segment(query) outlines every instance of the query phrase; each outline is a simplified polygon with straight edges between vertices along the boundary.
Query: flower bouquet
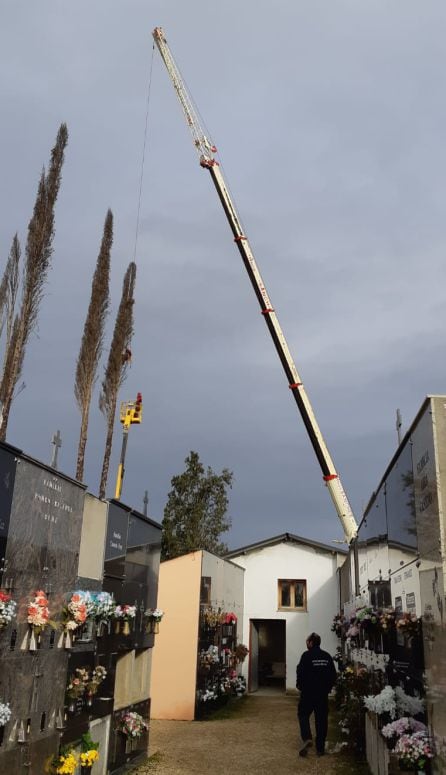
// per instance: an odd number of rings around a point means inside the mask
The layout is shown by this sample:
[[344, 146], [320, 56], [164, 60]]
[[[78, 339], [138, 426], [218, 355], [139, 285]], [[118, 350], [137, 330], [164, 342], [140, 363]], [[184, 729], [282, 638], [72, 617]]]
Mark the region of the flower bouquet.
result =
[[49, 623], [49, 609], [47, 597], [41, 589], [35, 592], [35, 598], [28, 603], [27, 612], [27, 621], [31, 628], [29, 640], [29, 651], [36, 651], [39, 643], [41, 634], [44, 629]]
[[394, 751], [399, 761], [400, 767], [410, 769], [415, 769], [419, 772], [424, 772], [428, 761], [434, 757], [433, 747], [429, 737], [425, 731], [420, 731], [410, 734], [403, 734], [398, 740], [395, 746]]
[[136, 712], [125, 712], [120, 718], [118, 722], [117, 731], [121, 732], [126, 738], [126, 753], [131, 749], [131, 744], [132, 740], [140, 738], [148, 729], [148, 725], [141, 715]]
[[217, 698], [218, 696], [217, 692], [213, 689], [209, 689], [202, 690], [198, 690], [197, 694], [197, 698], [199, 702], [206, 702]]
[[427, 729], [425, 724], [411, 717], [402, 717], [386, 725], [382, 728], [381, 733], [386, 740], [390, 750], [393, 750], [397, 740], [403, 735], [410, 734], [414, 732], [423, 732], [427, 733]]
[[199, 661], [200, 667], [204, 668], [208, 671], [212, 665], [219, 664], [220, 660], [219, 651], [218, 646], [210, 645], [207, 650], [201, 649], [199, 656]]
[[419, 632], [419, 623], [416, 614], [406, 612], [399, 615], [396, 621], [396, 628], [398, 632], [409, 638], [416, 636]]
[[354, 622], [352, 623], [351, 623], [347, 630], [346, 637], [348, 639], [357, 639], [359, 635], [359, 626]]
[[82, 735], [81, 744], [81, 751], [79, 759], [81, 767], [81, 775], [89, 775], [94, 764], [99, 758], [99, 743], [94, 741], [91, 737], [90, 732], [88, 732]]
[[235, 656], [236, 660], [238, 663], [242, 663], [245, 659], [249, 651], [247, 647], [243, 644], [241, 643], [236, 646], [235, 651]]
[[97, 749], [89, 749], [91, 750], [81, 752], [80, 757], [81, 771], [81, 775], [88, 775], [91, 771], [93, 765], [99, 758], [99, 753]]
[[9, 703], [0, 702], [0, 727], [4, 727], [8, 723], [11, 718], [12, 713], [10, 707]]
[[53, 759], [51, 767], [51, 772], [55, 775], [74, 775], [78, 765], [78, 760], [74, 751], [67, 749], [63, 749], [60, 754]]
[[123, 621], [123, 626], [122, 631], [124, 635], [130, 635], [130, 621], [134, 620], [136, 613], [136, 606], [131, 606], [126, 604], [124, 605], [119, 605], [115, 607], [114, 615], [115, 621], [115, 631], [118, 635], [121, 629], [120, 622]]
[[10, 595], [4, 592], [0, 591], [0, 630], [6, 627], [12, 620], [16, 613], [17, 603], [11, 599]]
[[343, 614], [338, 614], [334, 616], [333, 622], [331, 627], [331, 631], [335, 633], [338, 638], [342, 638], [344, 634], [345, 630], [344, 631], [345, 619]]
[[105, 591], [103, 591], [93, 595], [93, 615], [96, 621], [97, 629], [97, 637], [101, 637], [103, 634], [104, 628], [107, 627], [109, 632], [110, 623], [114, 616], [116, 605], [113, 595]]
[[391, 686], [387, 686], [377, 695], [369, 695], [363, 698], [363, 702], [367, 710], [378, 715], [383, 715], [388, 714], [391, 719], [395, 719], [397, 712], [397, 707], [394, 690]]
[[219, 622], [219, 612], [211, 607], [203, 609], [202, 614], [203, 623], [207, 629], [211, 629], [215, 628]]
[[373, 608], [366, 606], [356, 612], [356, 616], [357, 622], [362, 629], [367, 630], [374, 628], [379, 622], [379, 615]]
[[66, 690], [67, 696], [70, 701], [68, 707], [69, 712], [74, 712], [76, 706], [75, 701], [83, 697], [84, 695], [90, 678], [88, 670], [85, 668], [76, 668], [75, 672], [71, 676]]
[[58, 647], [62, 646], [63, 639], [65, 639], [65, 648], [72, 648], [72, 633], [80, 627], [84, 625], [87, 619], [89, 611], [88, 608], [88, 599], [86, 596], [90, 593], [73, 593], [70, 599], [63, 609], [62, 616], [63, 632]]
[[424, 702], [421, 698], [406, 694], [401, 687], [397, 686], [395, 689], [395, 695], [398, 713], [400, 715], [409, 714], [413, 716], [424, 712]]
[[97, 693], [99, 685], [103, 682], [107, 675], [107, 671], [105, 667], [99, 665], [94, 668], [92, 672], [89, 676], [88, 681], [86, 686], [87, 704], [91, 706], [93, 696]]
[[223, 614], [222, 619], [222, 623], [226, 625], [232, 625], [237, 623], [237, 617], [235, 613], [231, 612]]
[[150, 633], [154, 634], [159, 632], [159, 625], [164, 615], [164, 610], [157, 608], [153, 609], [147, 609], [143, 615], [148, 619], [146, 630]]
[[393, 609], [388, 609], [390, 610], [385, 610], [381, 612], [379, 619], [379, 623], [383, 633], [387, 633], [395, 628], [396, 614]]

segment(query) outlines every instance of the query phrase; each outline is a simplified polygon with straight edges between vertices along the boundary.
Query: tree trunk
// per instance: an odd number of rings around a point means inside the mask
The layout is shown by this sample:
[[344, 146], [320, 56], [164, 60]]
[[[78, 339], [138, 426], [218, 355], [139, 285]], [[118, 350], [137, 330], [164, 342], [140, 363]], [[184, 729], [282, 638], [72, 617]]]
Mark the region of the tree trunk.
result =
[[89, 401], [84, 404], [82, 411], [80, 434], [79, 438], [78, 449], [76, 473], [76, 480], [82, 483], [84, 474], [85, 452], [88, 433], [89, 411], [90, 402]]
[[114, 420], [115, 416], [115, 411], [109, 413], [107, 420], [107, 431], [102, 470], [99, 491], [99, 496], [101, 499], [105, 499], [106, 490], [108, 475], [112, 444]]

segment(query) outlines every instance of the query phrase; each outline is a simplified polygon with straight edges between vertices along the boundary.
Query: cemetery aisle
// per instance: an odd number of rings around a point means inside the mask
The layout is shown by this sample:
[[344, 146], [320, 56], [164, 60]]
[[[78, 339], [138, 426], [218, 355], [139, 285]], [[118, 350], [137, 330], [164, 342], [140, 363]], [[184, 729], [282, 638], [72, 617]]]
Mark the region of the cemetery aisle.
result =
[[[317, 759], [313, 749], [305, 760], [298, 757], [298, 731], [296, 713], [297, 698], [280, 694], [263, 696], [249, 695], [231, 717], [217, 720], [192, 722], [182, 721], [150, 721], [150, 752], [153, 761], [132, 771], [132, 775], [213, 775], [289, 775], [299, 773], [310, 775], [335, 775], [337, 770], [335, 766], [337, 756], [329, 754]], [[333, 748], [333, 743], [329, 736], [327, 748]]]

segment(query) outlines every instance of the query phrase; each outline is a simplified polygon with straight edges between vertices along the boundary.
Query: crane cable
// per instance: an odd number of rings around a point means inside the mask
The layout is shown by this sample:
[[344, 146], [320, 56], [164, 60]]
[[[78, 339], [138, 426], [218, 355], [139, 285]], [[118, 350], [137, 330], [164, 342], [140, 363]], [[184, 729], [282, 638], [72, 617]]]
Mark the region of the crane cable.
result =
[[136, 264], [136, 255], [139, 232], [140, 216], [144, 170], [146, 150], [148, 131], [148, 125], [150, 105], [151, 89], [155, 44], [152, 45], [152, 54], [149, 73], [149, 78], [147, 95], [146, 106], [145, 124], [143, 146], [140, 176], [136, 222], [135, 231], [135, 239], [133, 256], [133, 260]]

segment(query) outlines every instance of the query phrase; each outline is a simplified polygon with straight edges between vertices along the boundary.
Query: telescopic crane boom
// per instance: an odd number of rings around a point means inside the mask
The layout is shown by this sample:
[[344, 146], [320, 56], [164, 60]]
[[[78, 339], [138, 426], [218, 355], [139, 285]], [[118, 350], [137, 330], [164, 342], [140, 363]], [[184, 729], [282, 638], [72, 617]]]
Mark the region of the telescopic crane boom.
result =
[[200, 165], [209, 171], [222, 205], [244, 264], [281, 362], [291, 391], [298, 407], [322, 471], [323, 478], [329, 491], [343, 528], [348, 544], [357, 533], [357, 524], [350, 505], [318, 425], [301, 378], [298, 373], [256, 263], [247, 237], [242, 228], [241, 223], [218, 162], [215, 157], [216, 147], [206, 135], [204, 131], [180, 72], [171, 54], [162, 27], [156, 27], [153, 32], [154, 39], [171, 79], [184, 113], [199, 157]]

